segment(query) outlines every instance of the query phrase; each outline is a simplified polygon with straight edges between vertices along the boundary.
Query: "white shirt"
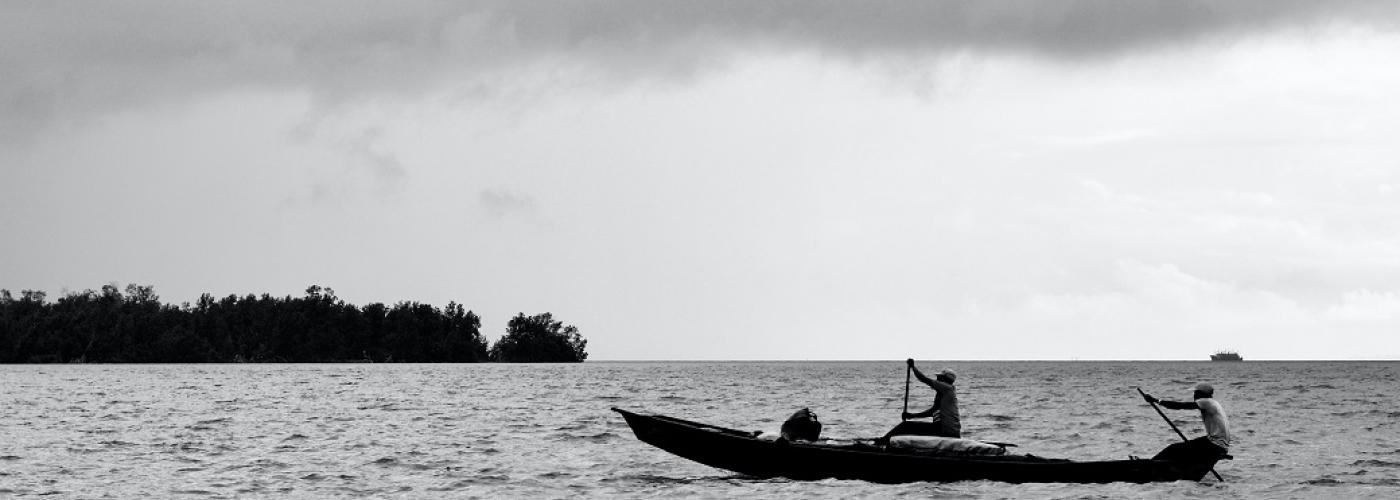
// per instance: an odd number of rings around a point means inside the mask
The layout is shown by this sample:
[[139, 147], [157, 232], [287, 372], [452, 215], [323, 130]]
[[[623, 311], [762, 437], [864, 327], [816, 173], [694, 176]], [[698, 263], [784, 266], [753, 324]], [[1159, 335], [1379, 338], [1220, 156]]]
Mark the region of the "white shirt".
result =
[[1228, 448], [1230, 444], [1229, 425], [1228, 418], [1222, 406], [1212, 398], [1201, 398], [1194, 401], [1200, 410], [1206, 433], [1210, 441], [1223, 448]]

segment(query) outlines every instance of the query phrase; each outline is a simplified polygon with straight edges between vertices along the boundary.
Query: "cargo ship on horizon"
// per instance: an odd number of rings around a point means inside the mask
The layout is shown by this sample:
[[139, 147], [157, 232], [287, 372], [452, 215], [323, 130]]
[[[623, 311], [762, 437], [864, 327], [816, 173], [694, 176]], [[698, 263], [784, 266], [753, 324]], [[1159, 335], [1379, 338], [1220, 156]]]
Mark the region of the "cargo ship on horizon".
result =
[[1243, 361], [1243, 359], [1236, 351], [1220, 351], [1210, 356], [1211, 361]]

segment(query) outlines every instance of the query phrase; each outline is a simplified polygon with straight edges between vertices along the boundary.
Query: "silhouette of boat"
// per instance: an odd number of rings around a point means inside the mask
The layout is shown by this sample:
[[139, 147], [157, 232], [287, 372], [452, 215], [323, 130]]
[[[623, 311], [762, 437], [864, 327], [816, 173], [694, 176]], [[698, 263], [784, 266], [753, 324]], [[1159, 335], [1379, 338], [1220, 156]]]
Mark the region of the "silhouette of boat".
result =
[[1243, 359], [1236, 351], [1220, 351], [1211, 355], [1211, 361], [1243, 361]]
[[1187, 461], [1140, 459], [1097, 461], [1077, 461], [1022, 455], [975, 456], [947, 454], [881, 445], [878, 440], [858, 440], [841, 444], [826, 444], [822, 442], [792, 442], [758, 439], [757, 433], [721, 427], [655, 414], [640, 414], [613, 407], [625, 419], [638, 439], [673, 454], [710, 466], [760, 478], [780, 477], [801, 480], [848, 479], [887, 483], [926, 481], [945, 482], [969, 480], [987, 480], [1017, 483], [1095, 483], [1128, 482], [1139, 483], [1202, 479], [1222, 457]]

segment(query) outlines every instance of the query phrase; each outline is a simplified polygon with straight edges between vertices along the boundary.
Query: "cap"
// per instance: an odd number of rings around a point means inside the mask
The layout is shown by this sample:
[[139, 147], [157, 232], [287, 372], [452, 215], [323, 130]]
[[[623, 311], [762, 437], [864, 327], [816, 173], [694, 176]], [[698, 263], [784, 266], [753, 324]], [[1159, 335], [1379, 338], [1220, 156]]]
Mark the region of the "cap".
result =
[[1213, 395], [1214, 389], [1210, 384], [1206, 383], [1200, 383], [1195, 386], [1194, 390], [1205, 394], [1208, 396]]
[[953, 370], [949, 369], [944, 369], [938, 373], [938, 375], [947, 377], [951, 381], [955, 381], [957, 376]]

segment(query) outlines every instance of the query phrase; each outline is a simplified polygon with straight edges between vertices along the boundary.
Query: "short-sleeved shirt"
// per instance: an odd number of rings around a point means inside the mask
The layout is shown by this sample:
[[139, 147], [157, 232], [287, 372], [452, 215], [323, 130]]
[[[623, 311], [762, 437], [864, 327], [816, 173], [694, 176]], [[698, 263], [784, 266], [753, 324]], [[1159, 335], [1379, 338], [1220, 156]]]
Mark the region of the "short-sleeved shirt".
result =
[[1195, 402], [1200, 411], [1208, 439], [1219, 447], [1228, 449], [1230, 442], [1229, 425], [1228, 418], [1222, 406], [1212, 398], [1198, 398]]
[[960, 421], [956, 391], [953, 385], [934, 379], [929, 384], [936, 392], [934, 406], [938, 410], [933, 416], [933, 421], [941, 425], [945, 436], [952, 437], [960, 437]]

